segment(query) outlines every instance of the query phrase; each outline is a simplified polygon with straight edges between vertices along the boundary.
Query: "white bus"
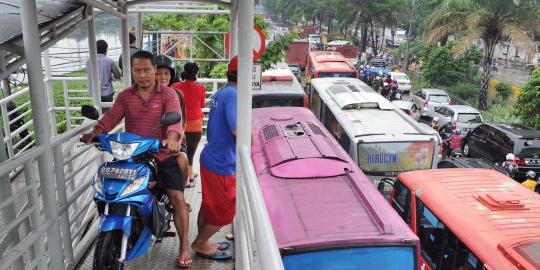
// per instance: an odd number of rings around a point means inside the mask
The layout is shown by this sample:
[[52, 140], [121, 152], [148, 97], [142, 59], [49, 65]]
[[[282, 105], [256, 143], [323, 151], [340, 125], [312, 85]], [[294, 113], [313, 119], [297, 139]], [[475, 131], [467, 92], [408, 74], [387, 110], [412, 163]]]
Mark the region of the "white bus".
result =
[[[417, 122], [360, 80], [352, 78], [320, 78], [312, 80], [309, 95], [311, 111], [315, 114], [366, 174], [370, 176], [394, 176], [401, 172], [414, 170], [436, 168], [440, 152], [440, 139], [434, 130]], [[371, 177], [373, 181], [377, 177]]]

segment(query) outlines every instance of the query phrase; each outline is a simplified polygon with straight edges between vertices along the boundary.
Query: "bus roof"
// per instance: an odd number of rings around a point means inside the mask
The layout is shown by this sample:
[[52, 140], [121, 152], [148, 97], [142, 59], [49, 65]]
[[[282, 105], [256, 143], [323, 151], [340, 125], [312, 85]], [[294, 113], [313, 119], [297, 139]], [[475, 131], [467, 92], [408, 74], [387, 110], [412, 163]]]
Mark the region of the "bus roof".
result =
[[310, 61], [313, 65], [316, 70], [322, 72], [348, 72], [355, 71], [353, 67], [348, 63], [347, 59], [341, 53], [333, 51], [313, 51], [309, 53]]
[[[483, 262], [487, 262], [491, 270], [506, 269], [540, 269], [540, 196], [524, 187], [512, 179], [494, 170], [488, 169], [479, 169], [461, 168], [459, 169], [445, 169], [414, 171], [400, 174], [397, 178], [416, 194], [428, 208], [450, 228], [454, 234], [474, 252]], [[518, 262], [523, 266], [518, 268], [512, 261]]]
[[369, 244], [386, 243], [402, 244], [406, 242], [418, 242], [417, 238], [353, 161], [324, 127], [308, 109], [287, 107], [271, 108], [253, 109], [252, 131], [253, 136], [252, 158], [277, 242], [281, 251], [286, 253], [340, 246], [344, 247]]
[[283, 96], [304, 96], [304, 91], [300, 83], [287, 65], [272, 68], [263, 72], [262, 75], [262, 81], [261, 90], [253, 90], [253, 96], [278, 95]]
[[347, 133], [358, 141], [362, 140], [366, 142], [375, 141], [386, 141], [419, 140], [424, 141], [435, 136], [434, 131], [423, 125], [416, 122], [398, 108], [360, 80], [351, 78], [318, 78], [311, 81], [312, 86], [332, 112]]

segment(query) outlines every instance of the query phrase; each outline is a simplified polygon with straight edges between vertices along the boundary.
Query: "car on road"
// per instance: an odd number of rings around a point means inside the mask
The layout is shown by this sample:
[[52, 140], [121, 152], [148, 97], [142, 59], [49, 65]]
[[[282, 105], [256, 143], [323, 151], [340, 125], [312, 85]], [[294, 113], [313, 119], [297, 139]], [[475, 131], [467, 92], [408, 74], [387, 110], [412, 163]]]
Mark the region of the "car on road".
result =
[[395, 100], [391, 102], [393, 104], [399, 108], [408, 115], [412, 117], [413, 117], [413, 111], [412, 109], [413, 103], [409, 101], [399, 100]]
[[447, 92], [443, 91], [445, 90], [437, 89], [425, 88], [415, 93], [412, 97], [412, 101], [414, 104], [414, 108], [413, 106], [414, 111], [420, 110], [422, 112], [428, 109], [432, 110], [439, 106], [446, 105], [451, 105], [451, 100]]
[[309, 44], [313, 46], [321, 42], [321, 38], [319, 34], [309, 34], [308, 39]]
[[299, 65], [295, 64], [290, 64], [288, 65], [293, 74], [297, 77], [299, 77], [300, 72], [300, 68]]
[[407, 75], [405, 73], [395, 72], [390, 72], [391, 78], [398, 83], [398, 89], [404, 92], [405, 92], [409, 93], [411, 89], [411, 82]]
[[470, 157], [483, 158], [489, 161], [501, 163], [505, 160], [505, 156], [510, 153], [514, 154], [516, 163], [518, 167], [516, 176], [518, 180], [523, 180], [527, 171], [531, 170], [540, 173], [540, 131], [518, 124], [481, 124], [464, 137], [462, 145], [462, 152], [465, 156]]
[[481, 168], [492, 169], [507, 175], [507, 174], [502, 168], [498, 166], [494, 163], [481, 158], [457, 158], [451, 157], [438, 162], [437, 168], [441, 169], [448, 168]]
[[430, 125], [433, 119], [433, 118], [437, 117], [441, 126], [448, 122], [452, 122], [453, 129], [461, 131], [462, 136], [464, 136], [473, 129], [480, 125], [483, 121], [481, 114], [478, 110], [470, 106], [464, 105], [446, 105], [444, 106], [438, 107], [434, 110], [428, 110], [421, 114], [417, 117], [417, 121], [425, 124]]

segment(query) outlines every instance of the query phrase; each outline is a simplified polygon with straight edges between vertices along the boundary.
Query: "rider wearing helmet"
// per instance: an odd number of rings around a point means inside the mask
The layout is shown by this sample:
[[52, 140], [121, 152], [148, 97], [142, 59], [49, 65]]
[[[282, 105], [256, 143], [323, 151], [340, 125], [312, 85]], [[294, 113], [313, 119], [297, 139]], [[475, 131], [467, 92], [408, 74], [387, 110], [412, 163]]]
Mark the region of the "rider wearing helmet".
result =
[[439, 119], [438, 117], [434, 117], [432, 120], [431, 126], [434, 130], [438, 132], [440, 128]]
[[[174, 62], [170, 57], [163, 55], [155, 55], [154, 60], [157, 68], [156, 74], [156, 78], [160, 84], [165, 85], [170, 87], [173, 83], [177, 81], [176, 73], [176, 67]], [[184, 252], [189, 249], [188, 243], [187, 236], [188, 224], [187, 217], [183, 217], [179, 225], [175, 220], [175, 225], [177, 229], [183, 235], [179, 235], [182, 248], [181, 251], [185, 253], [180, 255], [178, 264], [183, 267], [187, 267], [191, 266], [191, 259], [188, 253]], [[181, 134], [181, 146], [180, 153], [177, 158], [177, 162], [180, 168], [182, 175], [182, 182], [185, 188], [187, 183], [188, 175], [188, 168], [187, 147], [185, 141], [185, 135]], [[181, 107], [182, 122], [183, 130], [186, 130], [186, 117], [185, 100], [183, 95], [179, 91], [175, 91], [178, 95]], [[189, 203], [187, 208], [190, 209]], [[177, 228], [183, 228], [180, 230]]]
[[528, 188], [532, 191], [534, 192], [537, 185], [536, 174], [534, 171], [528, 171], [526, 174], [527, 180], [521, 183], [524, 186]]
[[510, 153], [509, 152], [506, 156], [506, 160], [502, 163], [502, 167], [505, 171], [510, 177], [514, 178], [517, 166], [517, 163], [515, 162], [515, 158], [514, 154]]

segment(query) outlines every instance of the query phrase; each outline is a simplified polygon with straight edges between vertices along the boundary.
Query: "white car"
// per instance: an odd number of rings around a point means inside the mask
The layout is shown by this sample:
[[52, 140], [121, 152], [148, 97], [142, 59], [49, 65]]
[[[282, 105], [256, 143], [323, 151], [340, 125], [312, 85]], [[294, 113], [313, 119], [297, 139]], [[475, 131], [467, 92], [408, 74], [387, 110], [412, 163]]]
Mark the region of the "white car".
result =
[[392, 80], [393, 80], [397, 81], [399, 90], [403, 91], [404, 92], [410, 92], [411, 88], [411, 82], [407, 75], [405, 73], [393, 72], [388, 73], [391, 75]]
[[419, 91], [413, 95], [411, 95], [412, 100], [413, 104], [413, 111], [427, 112], [425, 110], [433, 110], [440, 106], [447, 105], [451, 105], [451, 100], [448, 94], [444, 90], [438, 89], [430, 89], [426, 88]]
[[321, 42], [321, 38], [320, 35], [316, 34], [309, 34], [308, 39], [308, 41], [310, 45], [314, 45]]

